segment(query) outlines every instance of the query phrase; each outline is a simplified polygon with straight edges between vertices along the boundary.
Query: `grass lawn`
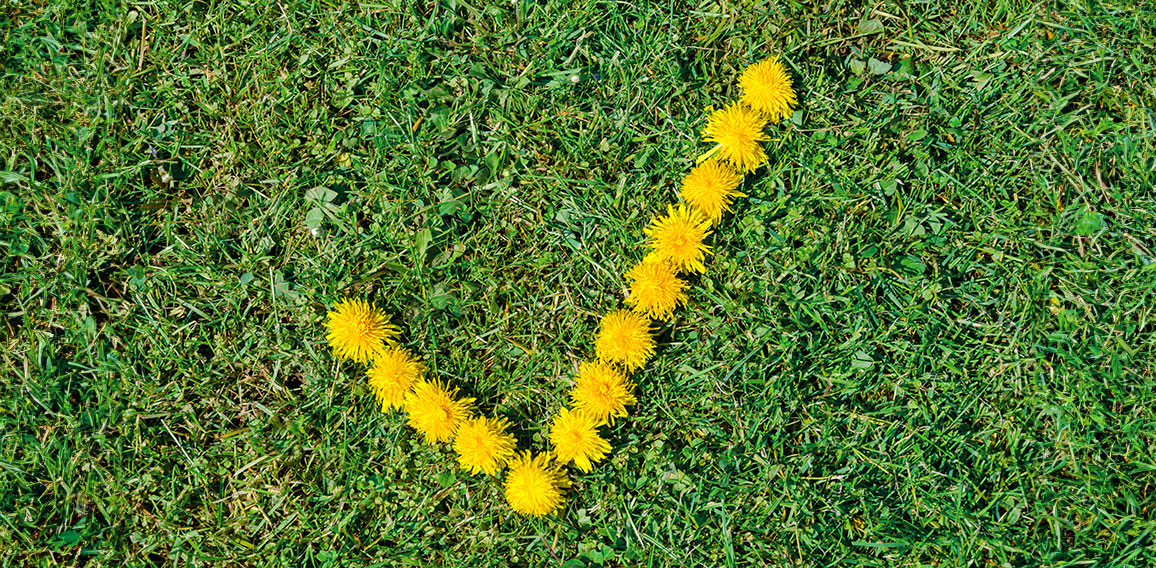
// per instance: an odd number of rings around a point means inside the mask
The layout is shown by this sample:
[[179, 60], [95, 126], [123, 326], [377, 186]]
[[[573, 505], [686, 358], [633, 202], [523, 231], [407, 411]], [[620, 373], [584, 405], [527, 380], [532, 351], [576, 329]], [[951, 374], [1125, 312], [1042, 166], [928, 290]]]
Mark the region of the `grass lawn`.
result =
[[[1138, 2], [697, 2], [441, 2], [13, 0], [0, 13], [0, 566], [391, 566], [1153, 566], [1156, 559], [1156, 5]], [[502, 478], [467, 475], [447, 446], [426, 444], [398, 412], [381, 413], [357, 364], [336, 362], [324, 337], [325, 312], [344, 296], [364, 298], [395, 315], [404, 345], [426, 360], [428, 373], [475, 396], [482, 410], [515, 423], [520, 449], [546, 450], [549, 419], [565, 402], [578, 363], [593, 357], [592, 336], [602, 315], [623, 305], [624, 272], [642, 257], [643, 228], [677, 198], [678, 184], [706, 148], [699, 136], [709, 110], [739, 97], [736, 79], [747, 64], [781, 54], [799, 89], [800, 111], [770, 132], [769, 163], [744, 181], [742, 198], [713, 236], [705, 275], [692, 278], [688, 305], [660, 331], [657, 354], [635, 378], [639, 403], [608, 432], [613, 454], [587, 475], [571, 469], [572, 490], [561, 513], [538, 520], [515, 515], [504, 502]]]

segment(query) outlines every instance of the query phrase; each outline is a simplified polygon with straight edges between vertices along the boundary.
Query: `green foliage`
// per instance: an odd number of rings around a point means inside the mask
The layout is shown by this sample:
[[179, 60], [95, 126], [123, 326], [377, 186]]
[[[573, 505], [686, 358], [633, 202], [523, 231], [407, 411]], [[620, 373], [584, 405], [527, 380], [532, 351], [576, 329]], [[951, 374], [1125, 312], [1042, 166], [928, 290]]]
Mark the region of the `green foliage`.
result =
[[[679, 3], [233, 2], [80, 3], [50, 0], [0, 7], [0, 307], [0, 566], [202, 565], [693, 566], [1146, 566], [1156, 562], [1156, 425], [1154, 136], [1156, 15], [1150, 4], [906, 3]], [[430, 447], [372, 401], [359, 369], [332, 361], [320, 325], [327, 307], [345, 294], [365, 298], [392, 312], [431, 370], [517, 425], [521, 448], [539, 448], [601, 315], [621, 304], [624, 271], [641, 256], [642, 228], [670, 202], [697, 154], [706, 107], [736, 98], [735, 77], [747, 64], [781, 53], [800, 87], [801, 110], [774, 132], [771, 164], [747, 180], [744, 198], [713, 238], [714, 253], [679, 319], [663, 329], [658, 356], [637, 377], [639, 406], [612, 430], [613, 457], [576, 483], [563, 515], [541, 521], [522, 519], [504, 507], [499, 480], [464, 475], [444, 447]]]

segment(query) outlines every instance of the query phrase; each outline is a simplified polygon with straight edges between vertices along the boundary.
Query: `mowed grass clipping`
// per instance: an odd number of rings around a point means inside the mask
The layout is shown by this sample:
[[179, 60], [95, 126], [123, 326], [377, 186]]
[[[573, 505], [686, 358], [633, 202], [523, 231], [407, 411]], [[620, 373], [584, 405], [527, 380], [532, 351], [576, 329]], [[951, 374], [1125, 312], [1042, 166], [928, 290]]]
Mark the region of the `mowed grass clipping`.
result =
[[[0, 566], [245, 565], [322, 566], [1149, 566], [1156, 562], [1156, 313], [1155, 89], [1156, 13], [1149, 3], [793, 3], [593, 3], [72, 2], [49, 0], [0, 7], [0, 307]], [[336, 363], [324, 339], [324, 315], [342, 296], [361, 298], [397, 316], [401, 344], [422, 357], [431, 377], [459, 387], [490, 415], [510, 420], [522, 450], [542, 450], [602, 314], [621, 306], [627, 270], [645, 254], [643, 229], [679, 195], [677, 184], [707, 147], [698, 137], [709, 110], [737, 99], [740, 70], [772, 55], [782, 56], [799, 92], [799, 110], [771, 134], [769, 164], [749, 178], [710, 242], [714, 252], [675, 321], [662, 329], [655, 359], [636, 376], [638, 404], [611, 431], [612, 454], [589, 474], [576, 473], [564, 510], [543, 520], [525, 520], [506, 509], [498, 480], [464, 474], [447, 446], [427, 446], [398, 413], [384, 414], [356, 365]]]

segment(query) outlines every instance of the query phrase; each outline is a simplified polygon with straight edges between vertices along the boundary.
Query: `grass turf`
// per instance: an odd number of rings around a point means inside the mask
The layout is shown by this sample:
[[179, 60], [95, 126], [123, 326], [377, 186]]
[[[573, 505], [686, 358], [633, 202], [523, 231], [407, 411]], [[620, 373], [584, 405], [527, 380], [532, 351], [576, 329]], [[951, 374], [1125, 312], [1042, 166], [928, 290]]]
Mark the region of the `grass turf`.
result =
[[[4, 266], [0, 284], [0, 566], [154, 564], [687, 566], [1146, 566], [1156, 562], [1156, 365], [1154, 356], [1156, 11], [1150, 3], [848, 3], [540, 3], [124, 2], [14, 2], [0, 9], [0, 237]], [[771, 54], [783, 54], [800, 89], [801, 111], [776, 131], [769, 165], [745, 183], [743, 198], [712, 239], [715, 253], [677, 320], [663, 329], [658, 356], [637, 376], [639, 405], [612, 430], [613, 456], [587, 476], [578, 474], [564, 514], [541, 521], [517, 518], [504, 505], [499, 480], [464, 476], [446, 448], [423, 444], [397, 414], [380, 414], [355, 366], [335, 364], [323, 340], [323, 313], [342, 295], [362, 296], [391, 311], [433, 374], [477, 396], [482, 408], [515, 422], [522, 448], [544, 449], [544, 426], [563, 401], [577, 362], [588, 357], [597, 317], [621, 304], [624, 271], [641, 256], [642, 228], [671, 201], [697, 153], [706, 107], [735, 99], [737, 72]]]

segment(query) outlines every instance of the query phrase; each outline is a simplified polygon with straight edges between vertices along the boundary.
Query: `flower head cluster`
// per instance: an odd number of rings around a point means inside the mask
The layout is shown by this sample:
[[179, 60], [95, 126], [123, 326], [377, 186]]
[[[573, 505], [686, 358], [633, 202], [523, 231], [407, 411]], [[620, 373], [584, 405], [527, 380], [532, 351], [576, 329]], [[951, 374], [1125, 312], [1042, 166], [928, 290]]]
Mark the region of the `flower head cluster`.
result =
[[677, 277], [675, 269], [669, 261], [654, 258], [647, 258], [631, 269], [626, 275], [630, 282], [630, 293], [626, 301], [635, 311], [646, 315], [654, 319], [668, 319], [676, 308], [686, 302], [687, 298], [685, 293], [686, 283]]
[[706, 271], [705, 260], [711, 249], [705, 243], [713, 225], [719, 223], [737, 196], [744, 174], [755, 171], [768, 159], [762, 143], [770, 139], [764, 130], [768, 121], [779, 122], [791, 114], [797, 101], [790, 76], [777, 57], [750, 66], [740, 78], [743, 99], [710, 113], [702, 137], [713, 146], [683, 180], [679, 194], [683, 203], [669, 206], [665, 215], [656, 216], [645, 230], [648, 255], [625, 274], [630, 287], [626, 302], [631, 309], [618, 309], [603, 316], [593, 342], [598, 360], [581, 363], [567, 405], [553, 417], [548, 434], [551, 452], [516, 452], [517, 442], [506, 419], [475, 415], [474, 398], [460, 397], [456, 388], [424, 378], [425, 365], [393, 341], [398, 332], [384, 312], [362, 300], [344, 299], [328, 314], [326, 336], [336, 357], [370, 365], [367, 371], [369, 386], [383, 411], [401, 407], [408, 416], [408, 422], [427, 442], [451, 442], [461, 468], [470, 474], [496, 475], [508, 467], [504, 488], [505, 500], [514, 512], [539, 518], [562, 509], [570, 482], [566, 470], [569, 464], [586, 473], [610, 454], [611, 446], [601, 429], [628, 415], [627, 406], [636, 405], [635, 385], [627, 375], [643, 368], [656, 350], [654, 320], [666, 320], [687, 303], [687, 282], [679, 278], [679, 273]]
[[619, 310], [604, 316], [595, 339], [595, 347], [600, 359], [620, 364], [628, 370], [633, 371], [640, 368], [654, 355], [655, 345], [650, 320], [646, 316], [627, 310]]
[[506, 501], [515, 512], [525, 515], [541, 517], [562, 508], [564, 491], [569, 487], [569, 481], [559, 464], [552, 463], [548, 453], [541, 453], [534, 457], [529, 451], [514, 457], [509, 464], [510, 470], [507, 477], [505, 488]]
[[683, 200], [693, 208], [701, 213], [714, 224], [718, 223], [725, 212], [729, 211], [733, 198], [746, 195], [735, 190], [743, 180], [743, 175], [719, 160], [711, 159], [697, 166], [684, 178], [680, 194]]
[[711, 248], [702, 242], [709, 233], [710, 221], [700, 212], [681, 204], [676, 207], [668, 205], [668, 215], [654, 219], [645, 231], [649, 238], [645, 246], [653, 250], [653, 254], [657, 259], [668, 261], [679, 271], [705, 272], [704, 256]]
[[751, 108], [765, 115], [773, 122], [780, 122], [791, 115], [796, 102], [796, 94], [793, 88], [792, 81], [785, 67], [778, 57], [772, 57], [766, 60], [750, 65], [740, 77], [740, 83], [743, 93], [742, 102]]
[[404, 396], [403, 405], [409, 416], [409, 423], [414, 429], [423, 434], [428, 442], [446, 442], [456, 433], [460, 423], [471, 415], [474, 399], [470, 398], [457, 398], [457, 389], [444, 386], [436, 381], [420, 381], [413, 386], [413, 390]]
[[388, 316], [381, 310], [362, 300], [346, 299], [338, 303], [334, 310], [329, 312], [326, 323], [328, 329], [327, 338], [336, 356], [343, 359], [349, 359], [363, 364], [369, 361], [384, 348], [386, 342], [392, 342], [393, 337], [399, 333], [398, 329], [388, 323]]
[[717, 155], [730, 163], [737, 169], [744, 172], [753, 172], [768, 159], [761, 143], [770, 139], [764, 131], [768, 119], [759, 112], [737, 102], [712, 113], [708, 119], [708, 123], [703, 133], [705, 140], [716, 144]]
[[420, 380], [424, 372], [424, 365], [412, 357], [408, 351], [397, 346], [387, 346], [374, 357], [372, 365], [367, 372], [370, 388], [378, 401], [382, 406], [382, 411], [402, 407], [405, 395], [409, 392], [414, 383]]

